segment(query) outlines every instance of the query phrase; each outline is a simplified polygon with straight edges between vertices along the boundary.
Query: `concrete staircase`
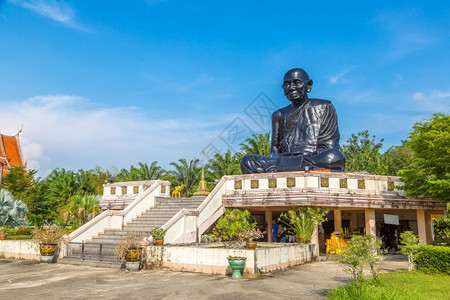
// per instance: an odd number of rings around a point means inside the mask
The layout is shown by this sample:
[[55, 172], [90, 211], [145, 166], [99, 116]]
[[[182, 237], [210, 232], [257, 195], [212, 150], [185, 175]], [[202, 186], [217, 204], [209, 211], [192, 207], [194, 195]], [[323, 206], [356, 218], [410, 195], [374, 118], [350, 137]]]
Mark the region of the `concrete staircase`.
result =
[[[116, 265], [113, 252], [115, 245], [130, 232], [134, 232], [143, 237], [147, 237], [151, 235], [151, 230], [155, 227], [160, 227], [173, 217], [177, 213], [182, 209], [196, 209], [206, 197], [204, 196], [196, 196], [188, 198], [176, 198], [156, 197], [156, 207], [150, 209], [145, 211], [141, 215], [124, 225], [122, 230], [118, 229], [108, 229], [89, 240], [86, 240], [84, 245], [76, 244], [71, 244], [71, 250], [67, 256], [57, 262], [75, 264], [83, 264], [106, 267]], [[83, 251], [83, 260], [81, 258]]]

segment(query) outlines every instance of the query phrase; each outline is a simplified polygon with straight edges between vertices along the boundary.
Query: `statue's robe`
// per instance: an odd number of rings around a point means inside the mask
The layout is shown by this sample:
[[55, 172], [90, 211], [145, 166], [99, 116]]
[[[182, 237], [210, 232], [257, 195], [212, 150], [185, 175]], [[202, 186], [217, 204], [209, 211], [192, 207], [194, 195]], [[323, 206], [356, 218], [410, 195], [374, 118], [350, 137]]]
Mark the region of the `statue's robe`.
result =
[[[309, 170], [328, 169], [335, 171], [343, 171], [345, 164], [345, 158], [339, 149], [339, 140], [340, 136], [338, 128], [336, 111], [330, 101], [318, 99], [306, 99], [306, 101], [299, 105], [290, 105], [276, 111], [272, 114], [272, 124], [271, 157], [256, 155], [247, 155], [241, 161], [241, 169], [244, 174], [255, 173], [265, 173], [269, 172], [303, 170], [307, 167]], [[294, 164], [287, 168], [286, 164]]]

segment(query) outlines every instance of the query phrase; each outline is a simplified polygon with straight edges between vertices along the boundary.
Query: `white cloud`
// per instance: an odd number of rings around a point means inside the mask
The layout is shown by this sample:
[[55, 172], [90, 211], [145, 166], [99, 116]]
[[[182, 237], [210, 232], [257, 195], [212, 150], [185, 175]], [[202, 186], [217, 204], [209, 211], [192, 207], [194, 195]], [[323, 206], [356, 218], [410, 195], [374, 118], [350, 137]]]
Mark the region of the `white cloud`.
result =
[[61, 23], [72, 28], [81, 29], [85, 29], [79, 24], [75, 21], [75, 13], [73, 9], [66, 3], [62, 1], [48, 0], [10, 0], [13, 4], [17, 5], [60, 23]]
[[188, 159], [198, 155], [201, 151], [229, 122], [228, 118], [214, 118], [198, 120], [176, 116], [165, 118], [159, 113], [147, 112], [135, 107], [108, 107], [102, 106], [82, 97], [67, 95], [49, 95], [34, 97], [17, 101], [0, 101], [0, 130], [5, 134], [15, 134], [23, 123], [24, 128], [20, 136], [24, 158], [28, 163], [28, 167], [41, 170], [39, 176], [45, 176], [53, 169], [57, 167], [76, 170], [92, 168], [98, 165], [107, 168], [114, 166], [125, 168], [140, 161], [149, 162], [156, 160], [162, 165], [167, 167], [169, 162], [184, 157]]
[[414, 92], [412, 96], [413, 104], [411, 109], [415, 110], [435, 112], [443, 112], [448, 110], [450, 103], [450, 91], [448, 92], [437, 91], [433, 91], [427, 94], [423, 92]]
[[355, 69], [353, 66], [352, 68], [345, 70], [342, 71], [337, 74], [329, 76], [328, 78], [330, 83], [332, 84], [336, 84], [338, 81], [342, 81], [344, 76]]

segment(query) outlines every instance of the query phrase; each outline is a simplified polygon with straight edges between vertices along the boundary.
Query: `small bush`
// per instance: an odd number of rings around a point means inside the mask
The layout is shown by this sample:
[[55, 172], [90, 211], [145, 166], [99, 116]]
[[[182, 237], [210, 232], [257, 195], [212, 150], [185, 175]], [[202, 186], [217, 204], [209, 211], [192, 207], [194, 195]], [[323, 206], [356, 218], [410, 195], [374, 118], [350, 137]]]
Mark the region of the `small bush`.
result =
[[421, 245], [419, 249], [418, 253], [414, 261], [416, 268], [421, 271], [427, 273], [442, 273], [450, 275], [450, 247], [444, 246]]

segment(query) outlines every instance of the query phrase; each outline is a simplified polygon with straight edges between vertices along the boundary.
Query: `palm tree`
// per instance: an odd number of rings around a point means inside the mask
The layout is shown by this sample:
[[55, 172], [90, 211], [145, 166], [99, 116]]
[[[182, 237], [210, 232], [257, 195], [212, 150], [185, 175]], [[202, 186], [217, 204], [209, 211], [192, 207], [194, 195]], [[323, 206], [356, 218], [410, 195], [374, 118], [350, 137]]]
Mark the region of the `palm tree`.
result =
[[122, 169], [117, 176], [117, 181], [129, 181], [148, 180], [152, 180], [159, 179], [166, 171], [157, 165], [157, 161], [153, 161], [149, 166], [147, 163], [138, 162], [138, 167], [131, 166], [130, 170]]
[[185, 158], [177, 160], [180, 163], [172, 162], [169, 164], [176, 169], [168, 172], [168, 178], [171, 182], [173, 187], [177, 185], [181, 185], [182, 182], [184, 186], [182, 193], [185, 196], [191, 196], [196, 189], [201, 178], [201, 168], [197, 166], [199, 161], [198, 159], [194, 159], [189, 161], [189, 162]]
[[240, 153], [236, 153], [233, 155], [231, 155], [231, 150], [229, 150], [223, 155], [219, 154], [221, 153], [216, 153], [213, 158], [209, 160], [207, 165], [213, 179], [219, 179], [225, 175], [232, 175], [241, 174], [240, 164], [240, 160], [242, 156]]
[[60, 204], [65, 205], [72, 196], [75, 195], [78, 190], [79, 186], [76, 174], [72, 171], [66, 171], [64, 168], [60, 169], [58, 168], [54, 170], [46, 177], [45, 182], [48, 183], [47, 190], [45, 197], [48, 199], [55, 199]]
[[77, 218], [81, 221], [82, 225], [97, 215], [100, 211], [98, 203], [100, 196], [88, 195], [74, 195], [68, 203], [66, 211], [76, 218]]
[[244, 154], [248, 155], [249, 154], [254, 154], [266, 156], [270, 156], [270, 134], [271, 133], [267, 132], [265, 133], [253, 134], [249, 137], [246, 138], [245, 142], [240, 145], [241, 146], [241, 150]]

